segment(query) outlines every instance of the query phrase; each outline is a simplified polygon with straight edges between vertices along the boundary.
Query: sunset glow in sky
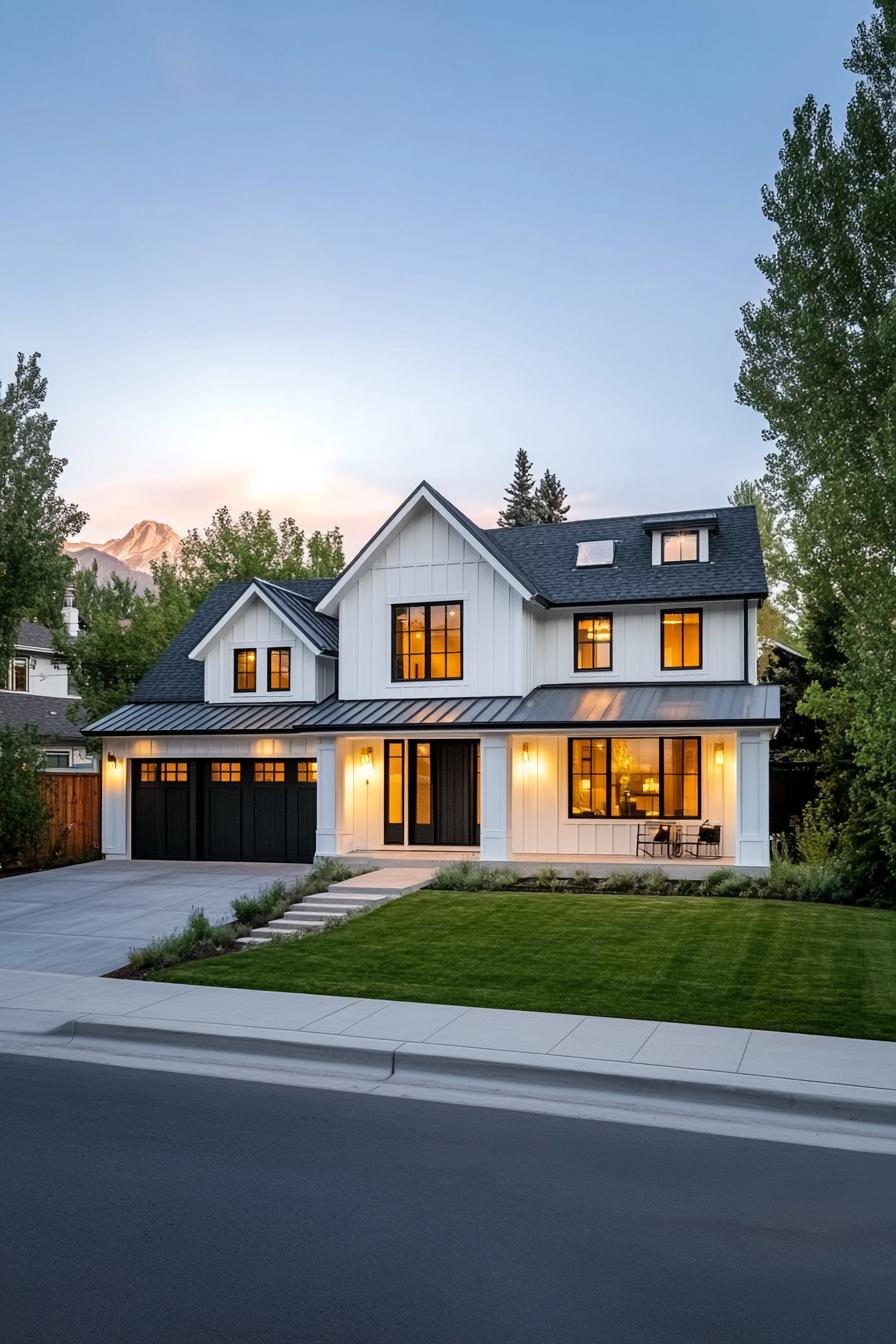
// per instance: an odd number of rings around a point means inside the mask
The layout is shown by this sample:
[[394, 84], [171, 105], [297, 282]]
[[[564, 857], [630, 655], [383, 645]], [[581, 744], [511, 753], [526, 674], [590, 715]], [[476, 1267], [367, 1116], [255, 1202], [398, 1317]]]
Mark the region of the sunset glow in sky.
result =
[[853, 81], [840, 64], [869, 0], [755, 0], [741, 7], [712, 0], [479, 0], [335, 3], [51, 0], [6, 10], [0, 108], [4, 130], [3, 301], [0, 305], [0, 381], [11, 374], [17, 349], [42, 351], [59, 451], [70, 459], [63, 492], [92, 514], [84, 535], [100, 542], [147, 516], [183, 529], [204, 524], [217, 504], [294, 514], [306, 526], [343, 525], [351, 551], [424, 475], [479, 521], [492, 525], [518, 445], [561, 476], [578, 516], [721, 504], [737, 480], [760, 473], [764, 451], [757, 418], [734, 403], [739, 305], [762, 292], [752, 259], [770, 243], [758, 200], [795, 106], [810, 90], [841, 112]]

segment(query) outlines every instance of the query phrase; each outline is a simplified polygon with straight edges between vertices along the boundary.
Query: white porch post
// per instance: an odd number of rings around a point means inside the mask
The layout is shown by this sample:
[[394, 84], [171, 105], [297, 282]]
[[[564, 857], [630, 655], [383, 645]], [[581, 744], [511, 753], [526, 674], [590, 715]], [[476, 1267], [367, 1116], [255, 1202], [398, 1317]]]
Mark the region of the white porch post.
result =
[[337, 854], [337, 830], [339, 781], [337, 763], [337, 740], [332, 738], [320, 738], [317, 744], [317, 811], [316, 856], [333, 856]]
[[769, 734], [761, 730], [742, 730], [738, 733], [737, 750], [737, 816], [736, 865], [767, 868], [770, 862], [769, 841]]
[[[100, 761], [102, 773], [101, 842], [104, 855], [108, 858], [122, 859], [129, 857], [128, 830], [129, 791], [128, 786], [128, 770], [137, 768], [136, 763], [128, 761], [125, 754], [127, 741], [107, 738], [103, 739]], [[115, 757], [114, 765], [108, 758], [110, 753]]]
[[481, 738], [481, 803], [480, 856], [483, 861], [500, 861], [510, 859], [510, 758], [509, 739], [507, 735], [488, 735]]

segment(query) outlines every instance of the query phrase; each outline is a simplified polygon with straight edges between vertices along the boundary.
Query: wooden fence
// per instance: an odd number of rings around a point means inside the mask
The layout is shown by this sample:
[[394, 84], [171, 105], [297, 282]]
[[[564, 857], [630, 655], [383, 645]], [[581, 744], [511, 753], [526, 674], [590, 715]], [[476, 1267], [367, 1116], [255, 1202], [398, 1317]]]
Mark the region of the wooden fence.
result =
[[100, 848], [100, 778], [98, 773], [71, 774], [49, 773], [44, 775], [41, 781], [51, 812], [46, 856], [72, 860], [98, 853]]

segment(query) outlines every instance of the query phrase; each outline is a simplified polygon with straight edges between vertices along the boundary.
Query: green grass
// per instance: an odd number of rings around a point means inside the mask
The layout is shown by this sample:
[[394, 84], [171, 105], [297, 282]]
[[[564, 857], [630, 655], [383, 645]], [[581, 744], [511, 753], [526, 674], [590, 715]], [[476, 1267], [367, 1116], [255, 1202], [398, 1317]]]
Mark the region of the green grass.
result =
[[896, 912], [828, 906], [728, 899], [421, 891], [316, 936], [189, 964], [160, 973], [154, 978], [185, 983], [644, 1018], [878, 1038], [896, 1039]]

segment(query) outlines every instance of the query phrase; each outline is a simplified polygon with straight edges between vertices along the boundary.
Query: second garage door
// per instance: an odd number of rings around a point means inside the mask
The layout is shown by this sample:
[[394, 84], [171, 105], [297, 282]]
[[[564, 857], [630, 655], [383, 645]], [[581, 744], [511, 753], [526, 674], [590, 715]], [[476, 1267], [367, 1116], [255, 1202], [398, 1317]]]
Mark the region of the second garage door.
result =
[[316, 761], [312, 759], [292, 760], [231, 760], [205, 762], [203, 855], [209, 859], [297, 862], [311, 862], [314, 856], [316, 823]]

